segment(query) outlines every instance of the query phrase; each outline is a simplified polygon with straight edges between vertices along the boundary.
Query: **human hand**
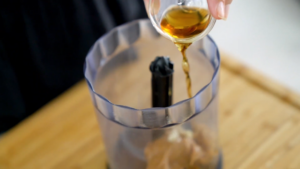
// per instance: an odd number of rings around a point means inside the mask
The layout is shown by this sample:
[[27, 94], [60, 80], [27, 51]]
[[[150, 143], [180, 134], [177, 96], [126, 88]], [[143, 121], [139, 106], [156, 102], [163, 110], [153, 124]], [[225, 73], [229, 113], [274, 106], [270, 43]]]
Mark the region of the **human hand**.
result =
[[[211, 12], [212, 16], [216, 19], [221, 19], [226, 20], [228, 16], [229, 11], [229, 7], [232, 1], [233, 0], [207, 0], [210, 12]], [[147, 10], [148, 10], [148, 8], [149, 0], [144, 0], [145, 5]]]
[[226, 20], [228, 16], [230, 4], [231, 4], [232, 0], [207, 0], [210, 12], [211, 12], [212, 16], [216, 19], [221, 19]]

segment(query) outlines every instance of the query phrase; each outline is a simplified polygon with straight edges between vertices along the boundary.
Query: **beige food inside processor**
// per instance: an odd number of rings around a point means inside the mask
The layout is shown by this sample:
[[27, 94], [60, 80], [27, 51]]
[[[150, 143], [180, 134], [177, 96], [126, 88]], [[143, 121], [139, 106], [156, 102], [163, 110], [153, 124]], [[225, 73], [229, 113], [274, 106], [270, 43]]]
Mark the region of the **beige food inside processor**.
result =
[[202, 125], [193, 128], [193, 131], [187, 130], [180, 127], [173, 129], [166, 133], [162, 136], [154, 141], [148, 144], [145, 150], [145, 154], [147, 161], [147, 169], [196, 169], [209, 168], [215, 160], [218, 154], [218, 152], [212, 140], [214, 140], [208, 128]]

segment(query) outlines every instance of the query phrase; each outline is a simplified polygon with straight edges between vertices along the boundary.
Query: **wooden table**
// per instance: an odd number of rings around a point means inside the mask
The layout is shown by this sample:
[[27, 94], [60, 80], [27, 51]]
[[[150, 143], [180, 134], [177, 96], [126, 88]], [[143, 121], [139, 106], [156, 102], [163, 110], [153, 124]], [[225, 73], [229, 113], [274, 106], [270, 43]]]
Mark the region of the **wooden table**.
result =
[[[225, 169], [259, 169], [263, 168], [280, 169], [300, 169], [300, 97], [268, 79], [230, 59], [223, 56], [221, 71], [220, 100], [220, 110], [219, 114], [220, 120], [220, 143], [223, 150]], [[40, 110], [4, 135], [0, 140], [0, 169], [105, 169], [105, 158], [104, 147], [89, 94], [87, 86], [83, 80], [60, 96], [48, 104]]]

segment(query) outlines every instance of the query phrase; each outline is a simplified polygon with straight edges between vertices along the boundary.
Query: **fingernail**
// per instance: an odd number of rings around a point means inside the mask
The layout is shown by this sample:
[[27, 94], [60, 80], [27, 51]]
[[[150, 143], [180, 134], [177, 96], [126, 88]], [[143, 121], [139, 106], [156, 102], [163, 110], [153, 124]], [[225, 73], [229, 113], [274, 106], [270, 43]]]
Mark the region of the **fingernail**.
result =
[[225, 7], [225, 19], [224, 17], [225, 21], [228, 17], [230, 6], [230, 4], [227, 4]]
[[220, 1], [217, 7], [217, 14], [220, 19], [224, 19], [225, 17], [225, 3], [222, 1]]

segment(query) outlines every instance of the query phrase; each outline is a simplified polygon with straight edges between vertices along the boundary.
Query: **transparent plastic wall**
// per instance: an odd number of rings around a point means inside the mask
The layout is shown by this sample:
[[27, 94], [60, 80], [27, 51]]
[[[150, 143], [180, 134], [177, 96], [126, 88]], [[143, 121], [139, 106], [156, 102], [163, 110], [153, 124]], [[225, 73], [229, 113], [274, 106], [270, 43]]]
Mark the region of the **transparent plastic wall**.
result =
[[[181, 66], [182, 57], [173, 43], [169, 40], [159, 35], [148, 20], [138, 20], [115, 28], [98, 40], [91, 49], [86, 58], [84, 72], [95, 108], [106, 150], [109, 168], [114, 169], [202, 169], [209, 168], [213, 169], [221, 167], [220, 149], [218, 143], [218, 89], [220, 58], [217, 47], [209, 36], [192, 44], [186, 52], [190, 63], [193, 97], [188, 99], [186, 88], [185, 76]], [[173, 86], [173, 103], [170, 107], [156, 108], [151, 108], [151, 74], [149, 67], [156, 56], [169, 56], [174, 65]]]

